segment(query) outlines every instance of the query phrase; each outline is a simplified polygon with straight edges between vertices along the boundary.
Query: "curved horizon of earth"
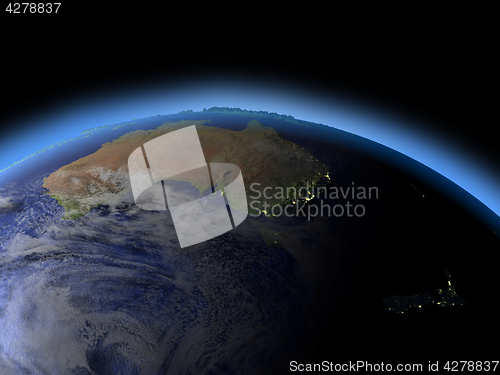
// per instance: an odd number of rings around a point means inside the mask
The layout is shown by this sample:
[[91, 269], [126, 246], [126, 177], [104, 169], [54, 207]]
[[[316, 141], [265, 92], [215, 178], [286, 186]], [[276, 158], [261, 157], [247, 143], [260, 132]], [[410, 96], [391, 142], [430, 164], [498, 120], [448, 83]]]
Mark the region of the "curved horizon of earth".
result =
[[[459, 197], [467, 208], [475, 200], [445, 178], [402, 155], [377, 144], [327, 126], [294, 119], [290, 116], [223, 108], [214, 108], [199, 112], [189, 111], [96, 128], [76, 139], [40, 153], [0, 173], [0, 356], [0, 373], [81, 374], [287, 374], [292, 360], [301, 363], [340, 362], [353, 358], [361, 360], [426, 360], [433, 358], [483, 358], [496, 353], [485, 337], [494, 333], [494, 311], [488, 308], [498, 284], [495, 277], [496, 252], [500, 249], [500, 239], [473, 214], [495, 225], [484, 206], [471, 214], [455, 202]], [[309, 214], [314, 207], [363, 206], [363, 215], [268, 215], [259, 204], [261, 215], [251, 215], [235, 229], [203, 243], [180, 249], [169, 212], [138, 209], [130, 192], [126, 161], [130, 152], [152, 138], [195, 124], [208, 162], [228, 162], [240, 166], [250, 204], [255, 182], [275, 192], [287, 187], [323, 187], [329, 191], [376, 187], [377, 196], [350, 195], [314, 196], [299, 202]], [[289, 200], [274, 196], [269, 202], [284, 208]]]
[[[319, 131], [329, 139], [336, 138], [336, 142], [344, 147], [352, 148], [357, 150], [365, 155], [411, 175], [414, 178], [423, 182], [464, 208], [485, 225], [500, 239], [500, 217], [489, 208], [461, 187], [430, 168], [401, 153], [370, 140], [347, 132], [328, 125], [318, 124], [296, 119], [292, 116], [262, 111], [246, 110], [238, 108], [220, 107], [212, 107], [198, 112], [187, 110], [169, 115], [155, 115], [140, 119], [113, 124], [96, 126], [85, 130], [78, 136], [55, 143], [37, 151], [16, 162], [0, 171], [0, 177], [8, 181], [11, 177], [9, 171], [15, 173], [12, 169], [23, 162], [41, 154], [53, 153], [59, 147], [74, 147], [83, 151], [75, 154], [85, 156], [84, 148], [89, 147], [88, 143], [82, 148], [82, 140], [92, 136], [96, 143], [92, 143], [95, 152], [105, 143], [110, 142], [128, 133], [126, 129], [139, 122], [143, 123], [138, 128], [149, 128], [146, 124], [156, 120], [163, 121], [175, 121], [189, 115], [196, 121], [210, 113], [228, 115], [249, 116], [257, 120], [263, 117], [278, 120], [282, 120], [286, 123], [311, 127]], [[242, 130], [247, 124], [230, 125], [228, 129]], [[22, 167], [35, 171], [34, 165], [23, 164]], [[296, 135], [289, 135], [289, 139], [295, 139]], [[62, 168], [63, 164], [55, 164]], [[303, 127], [301, 131], [308, 131]], [[317, 134], [315, 140], [320, 138]], [[40, 159], [40, 164], [45, 163]], [[281, 131], [285, 130], [278, 127]]]

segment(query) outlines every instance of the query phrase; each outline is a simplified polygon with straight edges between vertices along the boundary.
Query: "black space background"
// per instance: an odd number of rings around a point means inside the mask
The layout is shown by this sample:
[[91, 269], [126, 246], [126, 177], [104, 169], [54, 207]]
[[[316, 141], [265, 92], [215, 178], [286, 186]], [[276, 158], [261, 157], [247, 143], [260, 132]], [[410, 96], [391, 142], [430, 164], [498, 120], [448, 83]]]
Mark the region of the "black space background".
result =
[[31, 113], [42, 112], [44, 107], [78, 94], [109, 88], [125, 82], [142, 82], [159, 77], [175, 80], [195, 79], [198, 74], [209, 75], [213, 72], [229, 72], [248, 77], [276, 78], [285, 82], [304, 83], [317, 92], [334, 93], [409, 116], [425, 127], [433, 129], [471, 149], [487, 163], [493, 165], [500, 176], [500, 149], [497, 145], [498, 135], [496, 128], [497, 86], [494, 46], [487, 9], [430, 9], [416, 10], [392, 9], [391, 13], [383, 12], [347, 13], [335, 10], [320, 17], [321, 10], [278, 16], [265, 12], [219, 12], [216, 17], [201, 17], [164, 7], [159, 9], [140, 4], [124, 7], [70, 3], [64, 2], [57, 15], [9, 14], [2, 9], [1, 27], [2, 51], [1, 68], [2, 96], [0, 137], [10, 133], [9, 121], [26, 115], [26, 107]]

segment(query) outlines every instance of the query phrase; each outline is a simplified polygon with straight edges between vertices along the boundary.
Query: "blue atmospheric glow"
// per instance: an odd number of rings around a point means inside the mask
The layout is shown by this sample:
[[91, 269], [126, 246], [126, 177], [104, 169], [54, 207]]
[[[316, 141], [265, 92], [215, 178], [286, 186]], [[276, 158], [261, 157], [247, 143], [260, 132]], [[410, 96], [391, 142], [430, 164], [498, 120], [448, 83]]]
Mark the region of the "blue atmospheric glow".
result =
[[[388, 108], [387, 113], [377, 112], [346, 102], [340, 92], [336, 97], [324, 95], [302, 85], [264, 82], [233, 77], [212, 77], [186, 81], [146, 83], [129, 87], [121, 86], [118, 93], [112, 87], [106, 92], [76, 96], [62, 108], [56, 103], [41, 116], [34, 115], [31, 124], [10, 124], [12, 128], [20, 129], [19, 133], [13, 133], [6, 139], [2, 140], [2, 154], [0, 170], [44, 147], [78, 135], [86, 129], [107, 124], [119, 123], [160, 114], [171, 114], [190, 109], [196, 111], [215, 106], [222, 107], [237, 107], [250, 110], [261, 110], [294, 116], [295, 118], [327, 125], [358, 135], [394, 149], [431, 168], [463, 188], [500, 216], [500, 178], [483, 162], [475, 155], [453, 143], [430, 132], [425, 133], [410, 119], [395, 118]], [[22, 132], [24, 126], [30, 126], [30, 136]]]

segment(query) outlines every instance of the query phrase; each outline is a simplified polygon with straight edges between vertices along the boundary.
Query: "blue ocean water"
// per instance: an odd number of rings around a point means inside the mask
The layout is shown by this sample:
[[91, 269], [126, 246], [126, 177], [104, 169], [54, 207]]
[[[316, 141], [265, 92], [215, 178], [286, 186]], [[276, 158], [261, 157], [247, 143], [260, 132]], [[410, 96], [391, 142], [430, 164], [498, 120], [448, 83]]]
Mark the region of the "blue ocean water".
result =
[[[129, 374], [134, 372], [148, 374], [210, 371], [217, 373], [235, 368], [261, 370], [272, 363], [279, 353], [293, 351], [305, 341], [309, 321], [307, 299], [295, 259], [283, 249], [269, 249], [257, 238], [222, 236], [189, 250], [179, 250], [172, 220], [163, 212], [141, 210], [134, 205], [131, 193], [112, 204], [99, 206], [77, 220], [62, 220], [64, 209], [43, 190], [43, 179], [57, 168], [96, 150], [103, 143], [131, 130], [121, 127], [51, 149], [9, 169], [3, 177], [0, 193], [2, 208], [0, 216], [0, 331], [0, 372], [7, 374], [22, 372], [40, 373]], [[151, 127], [150, 119], [136, 125], [145, 128]], [[154, 128], [162, 122], [155, 118]]]

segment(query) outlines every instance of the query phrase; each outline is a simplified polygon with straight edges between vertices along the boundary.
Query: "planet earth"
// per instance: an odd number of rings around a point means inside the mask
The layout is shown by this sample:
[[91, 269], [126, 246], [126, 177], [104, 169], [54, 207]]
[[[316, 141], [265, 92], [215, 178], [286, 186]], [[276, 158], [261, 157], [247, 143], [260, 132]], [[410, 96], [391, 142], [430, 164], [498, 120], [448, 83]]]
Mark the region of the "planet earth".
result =
[[[359, 360], [361, 364], [421, 364], [425, 370], [430, 363], [466, 360], [493, 361], [498, 354], [490, 339], [499, 334], [496, 322], [498, 236], [446, 192], [458, 189], [452, 182], [407, 157], [375, 143], [328, 126], [267, 112], [215, 107], [198, 112], [187, 111], [95, 127], [70, 140], [49, 147], [0, 173], [0, 374], [279, 374], [323, 367], [330, 370]], [[158, 137], [194, 125], [208, 163], [229, 163], [239, 166], [245, 189], [248, 214], [241, 223], [225, 233], [189, 246], [181, 248], [170, 210], [141, 209], [133, 197], [127, 159], [135, 149]]]

